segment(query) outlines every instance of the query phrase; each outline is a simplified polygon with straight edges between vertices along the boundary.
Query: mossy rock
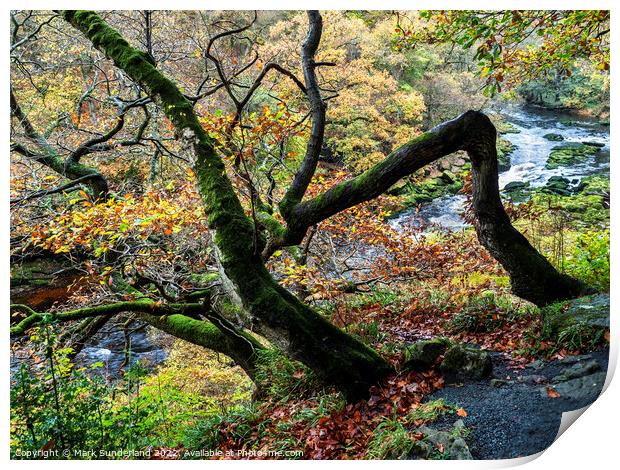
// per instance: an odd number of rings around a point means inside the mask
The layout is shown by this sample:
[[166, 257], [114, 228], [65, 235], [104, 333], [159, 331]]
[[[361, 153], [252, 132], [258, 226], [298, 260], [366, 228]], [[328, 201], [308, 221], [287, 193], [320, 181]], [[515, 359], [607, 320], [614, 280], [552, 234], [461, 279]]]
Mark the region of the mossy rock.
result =
[[[570, 213], [575, 220], [581, 225], [590, 226], [600, 224], [608, 224], [609, 218], [609, 195], [610, 189], [608, 176], [602, 175], [593, 175], [584, 178], [580, 181], [571, 181], [570, 195], [562, 194], [557, 192], [552, 196], [554, 205]], [[536, 204], [545, 206], [549, 204], [549, 196], [552, 192], [547, 190], [544, 188], [537, 188], [532, 197]]]
[[549, 133], [544, 135], [543, 134], [543, 138], [550, 141], [563, 141], [564, 139], [565, 138], [561, 135], [556, 133]]
[[582, 187], [584, 192], [599, 193], [609, 193], [610, 189], [610, 181], [608, 176], [598, 175], [590, 175], [582, 179]]
[[404, 368], [410, 370], [422, 370], [433, 366], [441, 355], [443, 354], [452, 343], [446, 338], [435, 338], [430, 340], [424, 340], [416, 342], [405, 350], [405, 359]]
[[599, 328], [605, 330], [610, 328], [610, 298], [609, 294], [597, 294], [597, 295], [579, 298], [572, 301], [566, 313], [573, 321], [582, 322], [594, 328]]
[[558, 146], [553, 147], [547, 161], [546, 168], [549, 169], [554, 169], [560, 167], [584, 162], [591, 156], [597, 153], [600, 149], [600, 147], [588, 144], [571, 142]]
[[517, 181], [506, 184], [502, 191], [506, 194], [505, 195], [515, 202], [523, 202], [529, 198], [531, 191], [529, 182]]
[[517, 128], [511, 123], [507, 121], [502, 118], [498, 119], [493, 119], [498, 134], [517, 134], [522, 131]]
[[462, 460], [472, 460], [473, 458], [467, 445], [464, 439], [458, 435], [445, 431], [436, 430], [426, 426], [422, 426], [416, 430], [425, 434], [423, 439], [415, 442], [409, 454], [408, 458], [413, 459], [431, 459], [435, 460], [439, 459]]
[[517, 147], [509, 141], [498, 136], [497, 142], [497, 146], [498, 170], [500, 172], [508, 171], [511, 166], [511, 160], [510, 156]]
[[463, 182], [461, 178], [453, 173], [446, 171], [441, 176], [427, 180], [417, 184], [410, 184], [407, 192], [405, 196], [405, 204], [409, 206], [416, 206], [420, 204], [428, 203], [439, 197], [451, 194], [456, 194], [463, 186]]
[[489, 353], [468, 345], [458, 344], [449, 348], [445, 353], [440, 368], [447, 381], [461, 380], [466, 379], [479, 380], [488, 377], [492, 370], [492, 361]]
[[552, 194], [557, 194], [563, 196], [569, 196], [573, 194], [573, 192], [570, 188], [570, 181], [564, 177], [558, 176], [552, 176], [541, 190], [543, 193]]

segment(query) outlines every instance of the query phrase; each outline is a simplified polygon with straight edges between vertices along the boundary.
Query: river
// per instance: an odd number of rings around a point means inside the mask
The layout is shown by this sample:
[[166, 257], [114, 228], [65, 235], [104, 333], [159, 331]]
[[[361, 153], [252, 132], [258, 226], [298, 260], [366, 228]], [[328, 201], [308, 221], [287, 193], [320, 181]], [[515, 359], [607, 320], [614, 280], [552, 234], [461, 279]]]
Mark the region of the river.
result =
[[[511, 168], [499, 174], [499, 186], [501, 190], [510, 182], [529, 182], [533, 188], [545, 185], [552, 176], [561, 176], [571, 180], [571, 184], [577, 184], [583, 177], [594, 174], [609, 174], [609, 144], [610, 140], [609, 127], [594, 120], [587, 120], [563, 113], [516, 106], [502, 108], [500, 114], [520, 132], [501, 135], [517, 147], [510, 155]], [[456, 230], [468, 227], [460, 215], [464, 207], [465, 197], [460, 194], [441, 197], [422, 207], [418, 214], [414, 208], [404, 211], [390, 220], [391, 226], [397, 228], [412, 224], [416, 226], [423, 222], [437, 228]], [[583, 163], [551, 169], [546, 168], [547, 159], [553, 147], [566, 142], [592, 142], [604, 145], [600, 151]], [[563, 142], [551, 141], [542, 136], [550, 133], [560, 134], [563, 138]]]

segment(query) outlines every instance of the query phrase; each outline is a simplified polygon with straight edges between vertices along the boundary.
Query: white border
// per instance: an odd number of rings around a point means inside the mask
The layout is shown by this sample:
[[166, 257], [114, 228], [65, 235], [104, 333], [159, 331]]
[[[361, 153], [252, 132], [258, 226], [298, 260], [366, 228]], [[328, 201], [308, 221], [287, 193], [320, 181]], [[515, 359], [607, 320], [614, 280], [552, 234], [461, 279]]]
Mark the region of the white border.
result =
[[[566, 0], [562, 1], [536, 0], [513, 1], [465, 0], [386, 1], [368, 0], [349, 1], [341, 0], [324, 1], [272, 0], [253, 1], [241, 0], [213, 1], [177, 0], [173, 2], [136, 0], [132, 2], [113, 0], [105, 1], [69, 1], [13, 0], [6, 6], [4, 20], [0, 22], [3, 33], [0, 37], [5, 51], [9, 51], [9, 32], [8, 9], [90, 8], [95, 9], [162, 9], [259, 9], [263, 10], [316, 8], [323, 9], [397, 9], [404, 10], [429, 9], [612, 9], [612, 80], [611, 93], [612, 115], [618, 107], [618, 83], [613, 81], [620, 64], [614, 50], [618, 40], [617, 10], [610, 1], [591, 0], [587, 1]], [[620, 386], [617, 379], [610, 383], [617, 361], [620, 328], [617, 320], [615, 292], [612, 292], [612, 343], [606, 392], [564, 433], [543, 453], [525, 458], [500, 461], [446, 461], [393, 461], [386, 465], [402, 467], [503, 468], [528, 463], [528, 468], [548, 470], [552, 468], [610, 468], [612, 462], [617, 462], [620, 448], [617, 442], [620, 413]], [[3, 262], [1, 266], [3, 301], [1, 318], [4, 350], [0, 372], [2, 379], [2, 425], [0, 433], [0, 456], [7, 462], [9, 458], [9, 375], [8, 335], [9, 325], [9, 160], [8, 156], [9, 126], [8, 80], [9, 54], [2, 57], [5, 73], [2, 78], [4, 92], [1, 97], [3, 113], [2, 118], [5, 133], [3, 174], [0, 180], [1, 194], [0, 207], [4, 215], [0, 242], [2, 249]], [[179, 462], [143, 461], [124, 461], [111, 464], [122, 466], [164, 465], [168, 468], [182, 466], [196, 467], [225, 465], [234, 467], [248, 465], [248, 462], [186, 461]], [[611, 279], [613, 283], [620, 280], [616, 249], [618, 236], [615, 229], [620, 203], [613, 202], [611, 206], [612, 246]], [[84, 461], [55, 462], [33, 461], [29, 462], [11, 461], [11, 465], [37, 468], [60, 465], [73, 468], [84, 465]], [[293, 465], [300, 467], [312, 465], [314, 461], [289, 462], [255, 461], [251, 465], [258, 467]], [[377, 461], [342, 462], [341, 466], [374, 467], [385, 464]], [[613, 187], [617, 187], [618, 171], [615, 161], [615, 143], [611, 155], [611, 178]], [[617, 142], [619, 126], [611, 126], [611, 141]], [[100, 469], [109, 462], [94, 461], [87, 464]], [[322, 462], [321, 465], [339, 465], [332, 462]]]

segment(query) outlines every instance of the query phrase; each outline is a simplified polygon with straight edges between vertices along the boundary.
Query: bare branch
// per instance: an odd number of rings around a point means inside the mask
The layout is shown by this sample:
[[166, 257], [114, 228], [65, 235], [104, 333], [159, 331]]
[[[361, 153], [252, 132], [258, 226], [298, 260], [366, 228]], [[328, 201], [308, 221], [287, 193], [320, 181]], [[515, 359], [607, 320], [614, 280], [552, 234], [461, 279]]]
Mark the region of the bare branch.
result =
[[315, 172], [323, 142], [325, 123], [326, 105], [321, 96], [316, 71], [316, 66], [314, 58], [319, 45], [322, 33], [322, 17], [318, 11], [308, 11], [309, 29], [302, 48], [302, 62], [308, 97], [311, 103], [312, 127], [304, 158], [296, 175], [280, 204], [280, 209], [283, 215], [288, 214], [293, 206], [301, 201]]

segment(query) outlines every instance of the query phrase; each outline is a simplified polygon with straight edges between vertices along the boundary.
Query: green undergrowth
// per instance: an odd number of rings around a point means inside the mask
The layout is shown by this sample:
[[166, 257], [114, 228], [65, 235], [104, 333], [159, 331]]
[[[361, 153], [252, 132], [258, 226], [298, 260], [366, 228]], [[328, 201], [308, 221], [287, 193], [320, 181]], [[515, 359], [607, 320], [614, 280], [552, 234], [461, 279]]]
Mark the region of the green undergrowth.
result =
[[[138, 451], [150, 448], [178, 446], [198, 422], [220, 415], [229, 409], [250, 403], [253, 385], [240, 369], [216, 354], [178, 340], [174, 345], [166, 362], [154, 371], [137, 362], [126, 368], [120, 379], [113, 381], [106, 379], [105, 364], [96, 363], [89, 367], [77, 367], [72, 360], [73, 350], [59, 346], [56, 332], [50, 325], [45, 324], [33, 332], [30, 343], [34, 345], [32, 357], [22, 363], [11, 378], [11, 454], [14, 459], [45, 447], [51, 449], [97, 449], [96, 455], [69, 454], [56, 457], [72, 459], [99, 458], [99, 452]], [[123, 458], [123, 453], [108, 453], [106, 458]]]
[[[434, 443], [429, 441], [422, 431], [427, 430], [419, 426], [430, 424], [444, 416], [453, 414], [457, 411], [457, 407], [446, 402], [442, 398], [422, 404], [410, 412], [403, 418], [399, 419], [396, 415], [385, 419], [376, 426], [369, 441], [366, 458], [370, 459], [391, 460], [416, 459], [421, 458], [435, 460], [450, 459], [450, 455], [440, 451]], [[460, 437], [465, 435], [467, 431], [455, 427], [449, 431], [454, 435]]]
[[516, 303], [511, 296], [497, 295], [491, 292], [472, 298], [459, 312], [454, 315], [446, 322], [445, 327], [448, 332], [453, 333], [469, 332], [470, 333], [487, 333], [499, 330], [503, 327], [523, 318], [532, 318], [535, 309], [527, 304]]
[[560, 302], [544, 307], [540, 312], [540, 324], [526, 332], [526, 336], [532, 340], [533, 346], [529, 352], [538, 355], [544, 355], [550, 357], [561, 350], [582, 351], [591, 350], [605, 343], [605, 329], [593, 325], [586, 321], [574, 318], [567, 311], [567, 302]]
[[275, 401], [285, 402], [292, 398], [302, 398], [311, 394], [320, 387], [320, 383], [312, 371], [302, 364], [289, 358], [276, 350], [272, 349], [267, 349], [256, 352], [259, 356], [257, 363], [258, 367], [255, 379], [256, 385], [260, 393], [265, 395]]

